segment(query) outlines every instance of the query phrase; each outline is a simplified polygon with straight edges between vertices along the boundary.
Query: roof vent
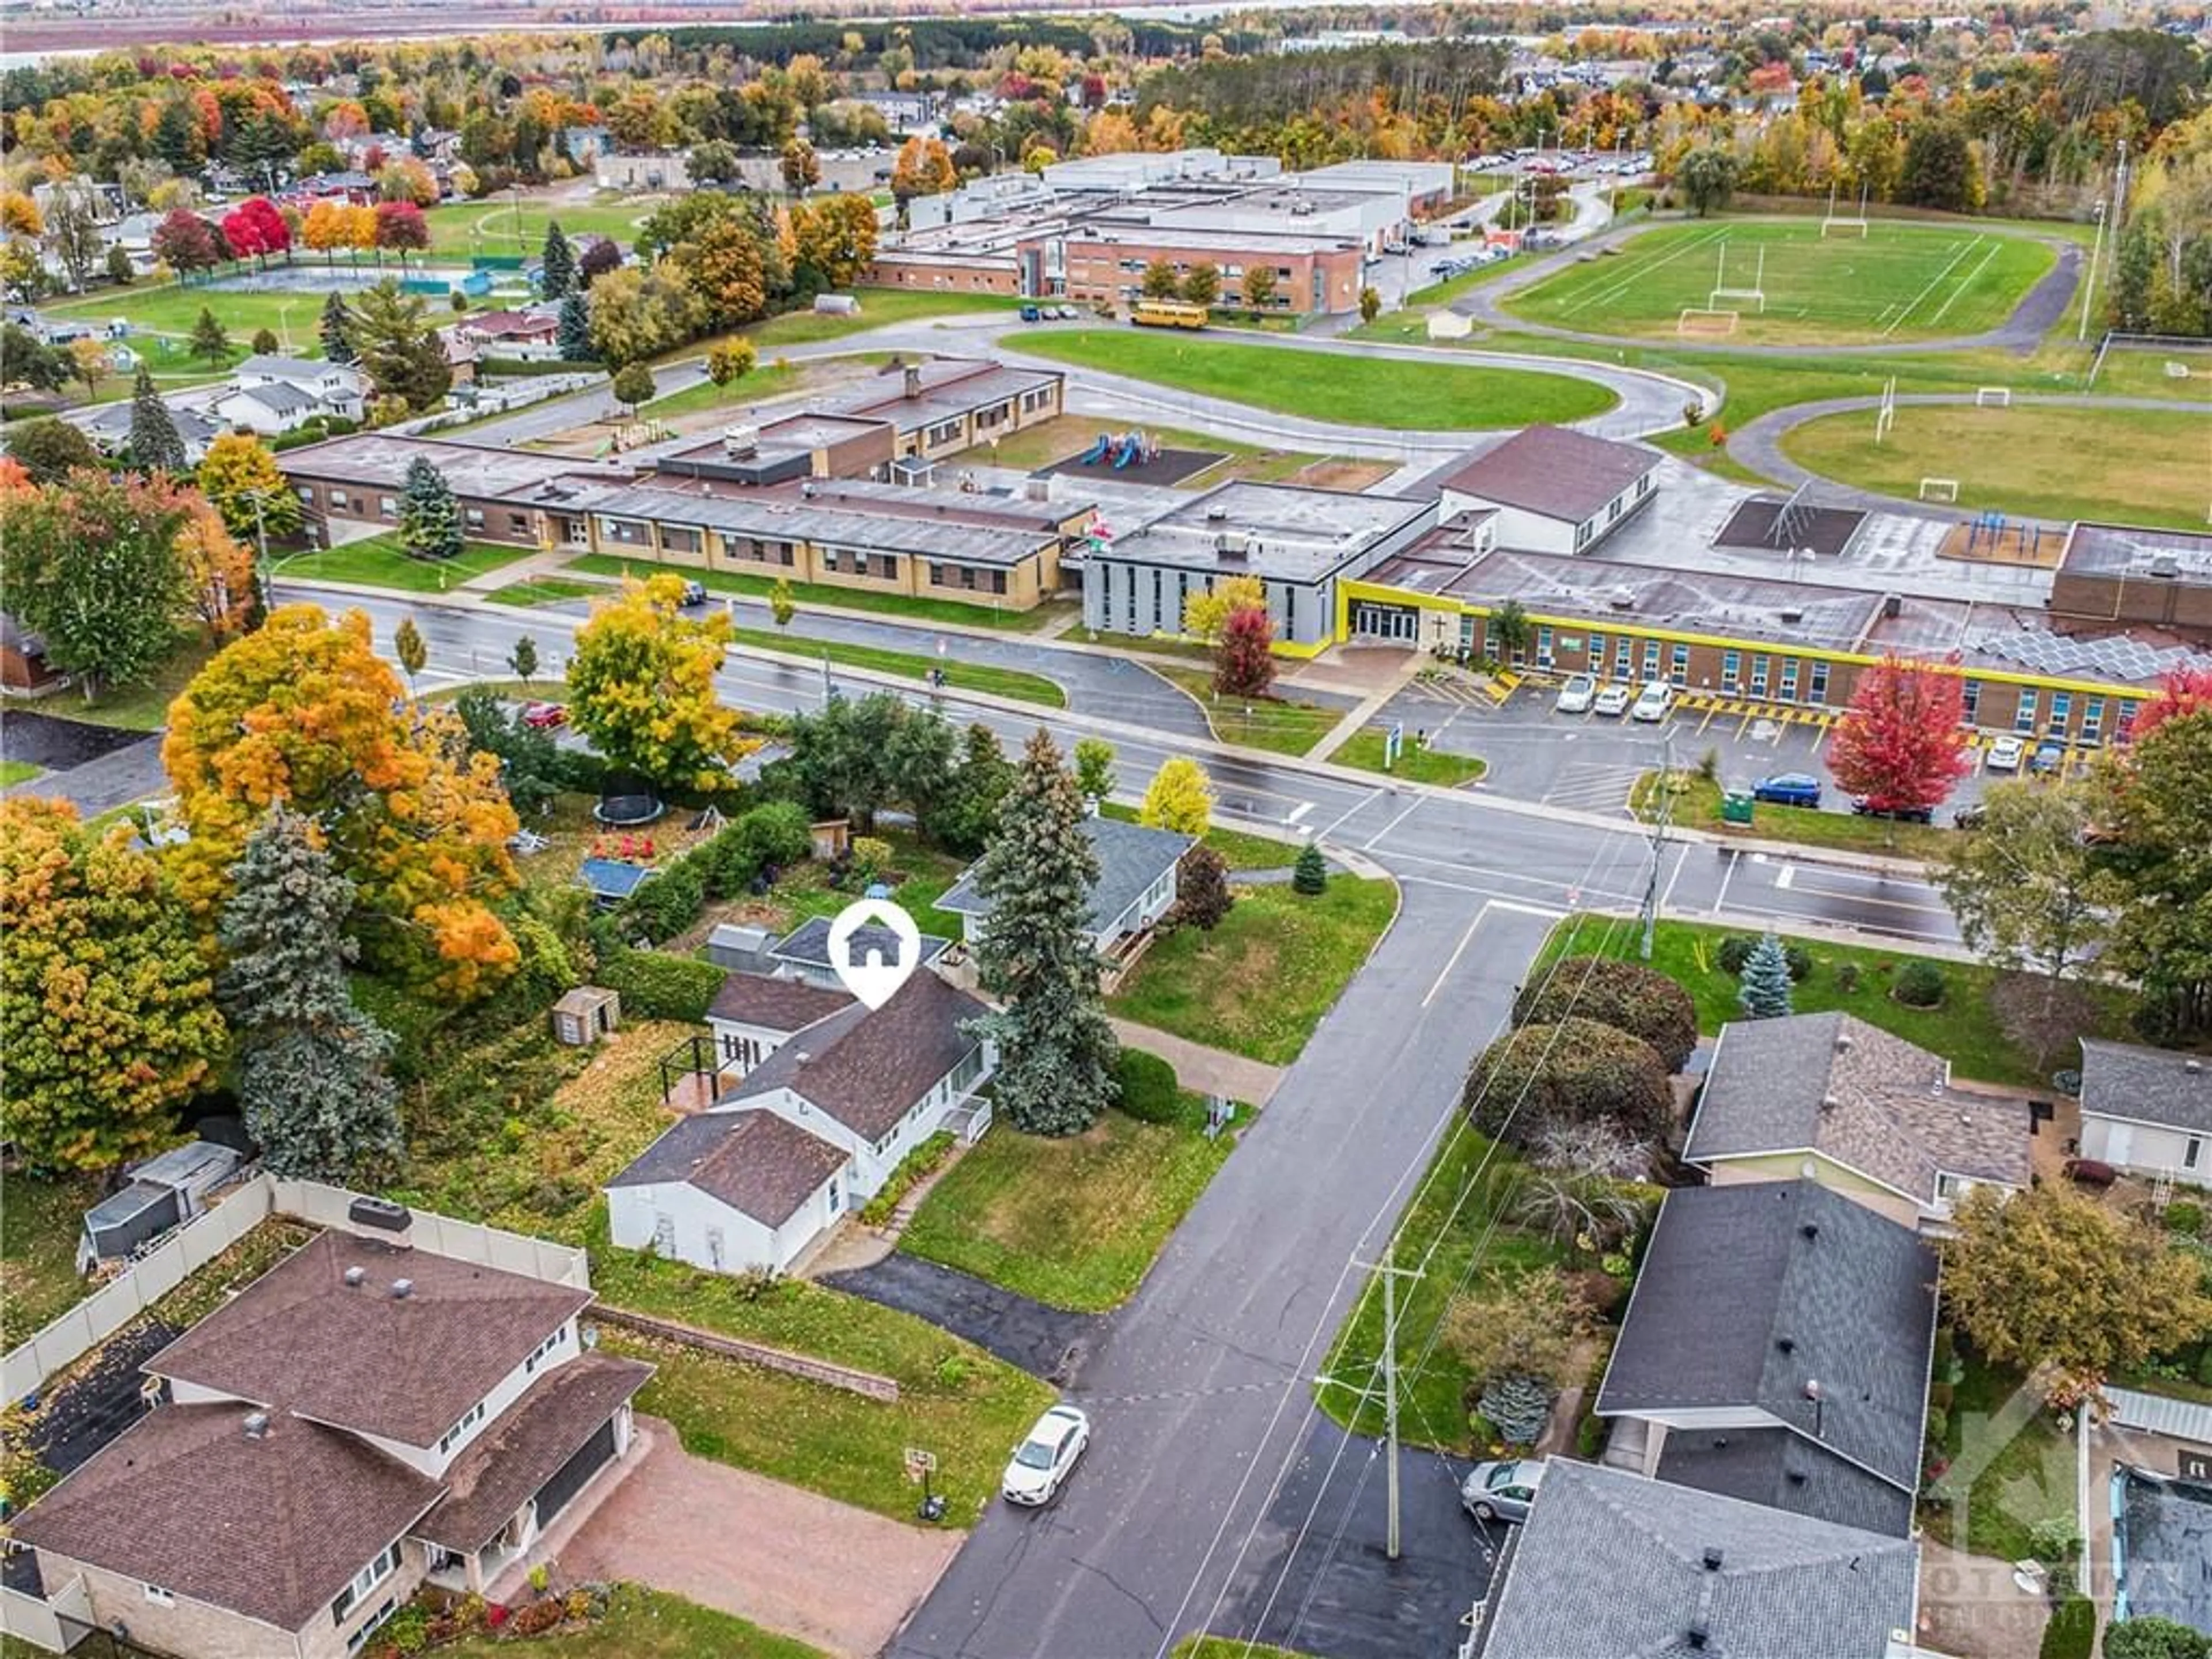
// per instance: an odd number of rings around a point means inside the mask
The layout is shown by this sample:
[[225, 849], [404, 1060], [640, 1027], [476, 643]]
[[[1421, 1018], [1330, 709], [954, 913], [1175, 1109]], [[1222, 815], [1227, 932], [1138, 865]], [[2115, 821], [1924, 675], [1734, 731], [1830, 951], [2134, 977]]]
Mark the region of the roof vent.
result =
[[1705, 1571], [1717, 1572], [1721, 1570], [1724, 1558], [1723, 1550], [1716, 1547], [1708, 1547], [1704, 1550], [1702, 1559]]
[[1839, 1096], [1834, 1093], [1828, 1093], [1822, 1097], [1821, 1105], [1822, 1111], [1832, 1111], [1839, 1108], [1842, 1103]]
[[346, 1268], [343, 1275], [343, 1283], [349, 1287], [359, 1288], [365, 1281], [367, 1277], [366, 1269], [356, 1264]]
[[1808, 1222], [1802, 1224], [1799, 1231], [1802, 1237], [1808, 1241], [1816, 1240], [1820, 1232], [1817, 1224]]
[[1834, 1047], [1838, 1052], [1849, 1052], [1852, 1047], [1853, 1040], [1850, 1034], [1845, 1030], [1839, 1030], [1835, 1039]]
[[1778, 1351], [1786, 1355], [1793, 1353], [1796, 1346], [1794, 1338], [1785, 1336], [1778, 1339], [1776, 1345]]
[[1701, 1620], [1692, 1622], [1686, 1632], [1686, 1645], [1694, 1650], [1704, 1650], [1709, 1646], [1710, 1631], [1705, 1621]]
[[2162, 551], [2154, 554], [2149, 562], [2148, 573], [2153, 577], [2170, 580], [2178, 578], [2181, 574], [2179, 556], [2172, 551]]
[[1225, 520], [1228, 516], [1225, 506], [1218, 503], [1208, 505], [1205, 514], [1206, 520], [1209, 522], [1218, 522]]
[[243, 1427], [246, 1437], [252, 1440], [261, 1440], [266, 1437], [270, 1426], [270, 1418], [267, 1413], [257, 1411], [246, 1415], [243, 1421]]
[[1608, 596], [1607, 602], [1610, 608], [1617, 610], [1633, 610], [1636, 600], [1636, 594], [1632, 587], [1624, 584], [1614, 587]]
[[1802, 622], [1804, 612], [1801, 606], [1788, 606], [1778, 611], [1778, 618], [1783, 623], [1796, 624]]
[[391, 1295], [394, 1300], [403, 1300], [410, 1297], [414, 1289], [412, 1279], [402, 1277], [392, 1281], [391, 1287]]
[[2204, 1068], [2201, 1059], [2192, 1057], [2184, 1060], [2184, 1072], [2192, 1074], [2201, 1073]]

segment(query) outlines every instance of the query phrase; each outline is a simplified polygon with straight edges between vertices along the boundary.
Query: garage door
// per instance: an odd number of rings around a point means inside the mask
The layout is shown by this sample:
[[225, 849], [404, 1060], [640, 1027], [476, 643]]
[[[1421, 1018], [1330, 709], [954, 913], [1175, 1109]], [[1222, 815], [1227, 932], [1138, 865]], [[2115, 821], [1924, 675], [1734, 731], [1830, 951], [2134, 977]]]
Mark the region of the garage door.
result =
[[537, 1521], [541, 1531], [550, 1523], [602, 1466], [615, 1455], [616, 1429], [611, 1418], [541, 1487], [537, 1498]]

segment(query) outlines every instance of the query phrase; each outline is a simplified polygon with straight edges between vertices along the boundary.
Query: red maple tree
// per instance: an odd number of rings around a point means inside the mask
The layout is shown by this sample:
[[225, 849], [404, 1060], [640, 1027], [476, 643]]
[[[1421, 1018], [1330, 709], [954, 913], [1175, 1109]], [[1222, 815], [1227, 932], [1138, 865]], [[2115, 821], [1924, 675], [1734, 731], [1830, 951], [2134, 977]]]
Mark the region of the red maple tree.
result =
[[2130, 742], [2142, 738], [2168, 720], [2212, 709], [2212, 667], [2181, 667], [2170, 672], [2164, 678], [2159, 693], [2140, 709], [2124, 734]]
[[1269, 696], [1276, 670], [1272, 653], [1273, 627], [1270, 613], [1262, 606], [1246, 605], [1231, 611], [1224, 622], [1215, 651], [1214, 690], [1218, 696], [1258, 699]]
[[1948, 797], [1958, 780], [1969, 769], [1961, 680], [1954, 672], [1890, 655], [1862, 673], [1847, 711], [1835, 730], [1829, 753], [1829, 769], [1842, 786], [1877, 811], [1930, 808]]

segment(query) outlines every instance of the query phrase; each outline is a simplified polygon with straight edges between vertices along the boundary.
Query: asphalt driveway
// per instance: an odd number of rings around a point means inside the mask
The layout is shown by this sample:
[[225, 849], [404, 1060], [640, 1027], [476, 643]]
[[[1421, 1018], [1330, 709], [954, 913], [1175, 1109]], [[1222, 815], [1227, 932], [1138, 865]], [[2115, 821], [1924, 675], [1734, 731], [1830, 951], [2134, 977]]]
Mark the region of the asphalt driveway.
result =
[[872, 1266], [823, 1276], [823, 1284], [923, 1318], [1035, 1376], [1065, 1386], [1071, 1382], [1103, 1328], [1103, 1316], [1058, 1310], [972, 1276], [896, 1251]]
[[643, 1457], [558, 1553], [558, 1572], [563, 1582], [633, 1580], [794, 1636], [845, 1659], [866, 1659], [884, 1648], [948, 1565], [965, 1534], [905, 1525], [777, 1481], [687, 1455], [671, 1425], [640, 1415], [636, 1427], [650, 1441]]

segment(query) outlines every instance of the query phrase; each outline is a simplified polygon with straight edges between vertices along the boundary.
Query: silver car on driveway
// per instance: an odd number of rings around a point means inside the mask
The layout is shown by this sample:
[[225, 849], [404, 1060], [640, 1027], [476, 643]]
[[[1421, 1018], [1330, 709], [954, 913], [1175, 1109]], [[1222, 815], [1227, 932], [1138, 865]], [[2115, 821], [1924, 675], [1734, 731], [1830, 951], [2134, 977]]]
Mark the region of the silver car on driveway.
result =
[[1461, 1490], [1462, 1506], [1477, 1522], [1506, 1521], [1516, 1523], [1525, 1520], [1544, 1475], [1546, 1464], [1538, 1460], [1522, 1459], [1480, 1463], [1467, 1475]]

